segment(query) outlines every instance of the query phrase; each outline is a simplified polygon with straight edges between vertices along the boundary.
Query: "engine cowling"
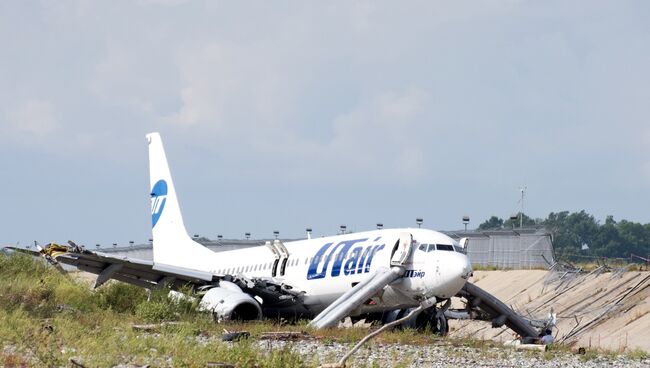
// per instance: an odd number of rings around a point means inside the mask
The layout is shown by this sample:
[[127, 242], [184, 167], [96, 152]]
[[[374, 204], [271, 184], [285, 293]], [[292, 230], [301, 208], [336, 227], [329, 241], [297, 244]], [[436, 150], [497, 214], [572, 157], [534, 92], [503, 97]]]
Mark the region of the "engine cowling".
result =
[[257, 300], [242, 291], [236, 284], [226, 281], [220, 281], [219, 285], [208, 290], [202, 298], [198, 309], [211, 312], [217, 322], [232, 320], [250, 320], [261, 319], [262, 315], [262, 310], [260, 305]]

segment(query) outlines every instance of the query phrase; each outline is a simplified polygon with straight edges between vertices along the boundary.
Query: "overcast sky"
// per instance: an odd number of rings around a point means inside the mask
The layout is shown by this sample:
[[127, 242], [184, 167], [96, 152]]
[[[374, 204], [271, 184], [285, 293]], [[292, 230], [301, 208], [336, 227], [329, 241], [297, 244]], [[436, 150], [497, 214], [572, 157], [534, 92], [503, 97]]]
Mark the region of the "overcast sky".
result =
[[415, 226], [415, 217], [423, 217], [427, 228], [451, 230], [462, 228], [461, 217], [469, 214], [473, 228], [493, 214], [505, 218], [518, 210], [519, 188], [526, 185], [525, 212], [532, 217], [546, 217], [550, 211], [585, 210], [604, 222], [605, 215], [650, 223], [650, 1], [569, 1], [275, 2], [142, 0], [138, 1], [0, 1], [0, 244], [75, 240], [88, 245], [147, 241], [150, 236], [149, 182], [146, 132], [161, 132], [189, 233], [240, 238], [247, 230], [256, 238], [269, 237], [276, 228], [285, 237], [301, 237], [308, 226], [318, 235], [334, 234], [341, 223], [356, 231], [374, 228], [378, 221], [389, 227]]

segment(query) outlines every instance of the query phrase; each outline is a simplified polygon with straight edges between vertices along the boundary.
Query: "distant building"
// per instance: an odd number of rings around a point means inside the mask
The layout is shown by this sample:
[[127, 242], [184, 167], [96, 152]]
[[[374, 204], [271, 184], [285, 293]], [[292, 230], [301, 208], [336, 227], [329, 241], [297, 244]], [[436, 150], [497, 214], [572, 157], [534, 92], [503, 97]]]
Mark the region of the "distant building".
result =
[[500, 269], [520, 269], [549, 268], [555, 261], [555, 256], [551, 233], [543, 228], [523, 228], [511, 230], [460, 231], [444, 233], [457, 240], [465, 237], [469, 239], [467, 253], [473, 265], [484, 267], [494, 267]]

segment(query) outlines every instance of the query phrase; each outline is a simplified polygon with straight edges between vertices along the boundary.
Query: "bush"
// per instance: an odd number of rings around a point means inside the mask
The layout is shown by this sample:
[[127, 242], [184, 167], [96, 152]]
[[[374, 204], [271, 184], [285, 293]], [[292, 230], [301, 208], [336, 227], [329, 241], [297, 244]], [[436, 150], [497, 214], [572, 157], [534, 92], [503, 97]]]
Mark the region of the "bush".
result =
[[177, 316], [175, 308], [174, 303], [169, 301], [145, 301], [139, 304], [136, 308], [136, 315], [137, 317], [149, 322], [157, 322], [175, 319], [176, 315]]
[[146, 290], [140, 287], [120, 282], [110, 282], [97, 290], [98, 303], [102, 308], [112, 310], [119, 313], [128, 312], [126, 313], [135, 314], [137, 306], [146, 300], [147, 294]]
[[197, 305], [198, 301], [192, 297], [192, 290], [188, 287], [179, 289], [182, 294], [190, 297], [169, 297], [170, 289], [166, 287], [152, 290], [149, 300], [145, 300], [138, 304], [135, 311], [137, 317], [141, 318], [147, 321], [154, 322], [177, 319], [181, 317], [194, 317], [197, 313]]
[[19, 276], [25, 275], [29, 278], [35, 278], [44, 277], [52, 273], [54, 271], [50, 266], [46, 265], [44, 261], [22, 253], [15, 253], [10, 255], [6, 255], [0, 252], [0, 276], [4, 279], [13, 279]]

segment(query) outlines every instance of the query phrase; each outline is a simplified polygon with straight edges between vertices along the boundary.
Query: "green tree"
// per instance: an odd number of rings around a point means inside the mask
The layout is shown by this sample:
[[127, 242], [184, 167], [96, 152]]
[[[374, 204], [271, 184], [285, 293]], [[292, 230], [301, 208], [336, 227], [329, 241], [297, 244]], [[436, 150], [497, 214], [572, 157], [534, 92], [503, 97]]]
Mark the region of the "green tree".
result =
[[[523, 227], [529, 227], [534, 226], [538, 223], [533, 219], [528, 216], [524, 213], [518, 213], [517, 215], [517, 219], [512, 219], [510, 218], [504, 222], [503, 227], [506, 229], [519, 228], [520, 226], [520, 222]], [[521, 216], [521, 223], [520, 221], [520, 217], [518, 216]]]
[[559, 255], [563, 253], [570, 255], [579, 254], [583, 244], [587, 244], [591, 248], [600, 244], [593, 243], [599, 230], [599, 225], [592, 215], [587, 214], [584, 210], [578, 212], [570, 213], [567, 211], [556, 213], [551, 212], [543, 224], [553, 234], [554, 240], [554, 246]]
[[[524, 214], [523, 219], [524, 226], [541, 224], [553, 234], [553, 242], [557, 255], [562, 258], [576, 260], [583, 256], [629, 258], [631, 253], [645, 257], [650, 256], [650, 224], [642, 224], [625, 220], [617, 221], [611, 216], [606, 217], [604, 224], [600, 224], [593, 216], [583, 210], [578, 212], [563, 211], [559, 212], [551, 212], [545, 220], [534, 220]], [[493, 216], [478, 227], [483, 230], [519, 227], [519, 220], [504, 220]], [[584, 243], [588, 246], [587, 250], [582, 250]]]
[[480, 230], [488, 230], [501, 229], [503, 228], [504, 220], [496, 216], [491, 216], [489, 219], [479, 225], [478, 228]]

